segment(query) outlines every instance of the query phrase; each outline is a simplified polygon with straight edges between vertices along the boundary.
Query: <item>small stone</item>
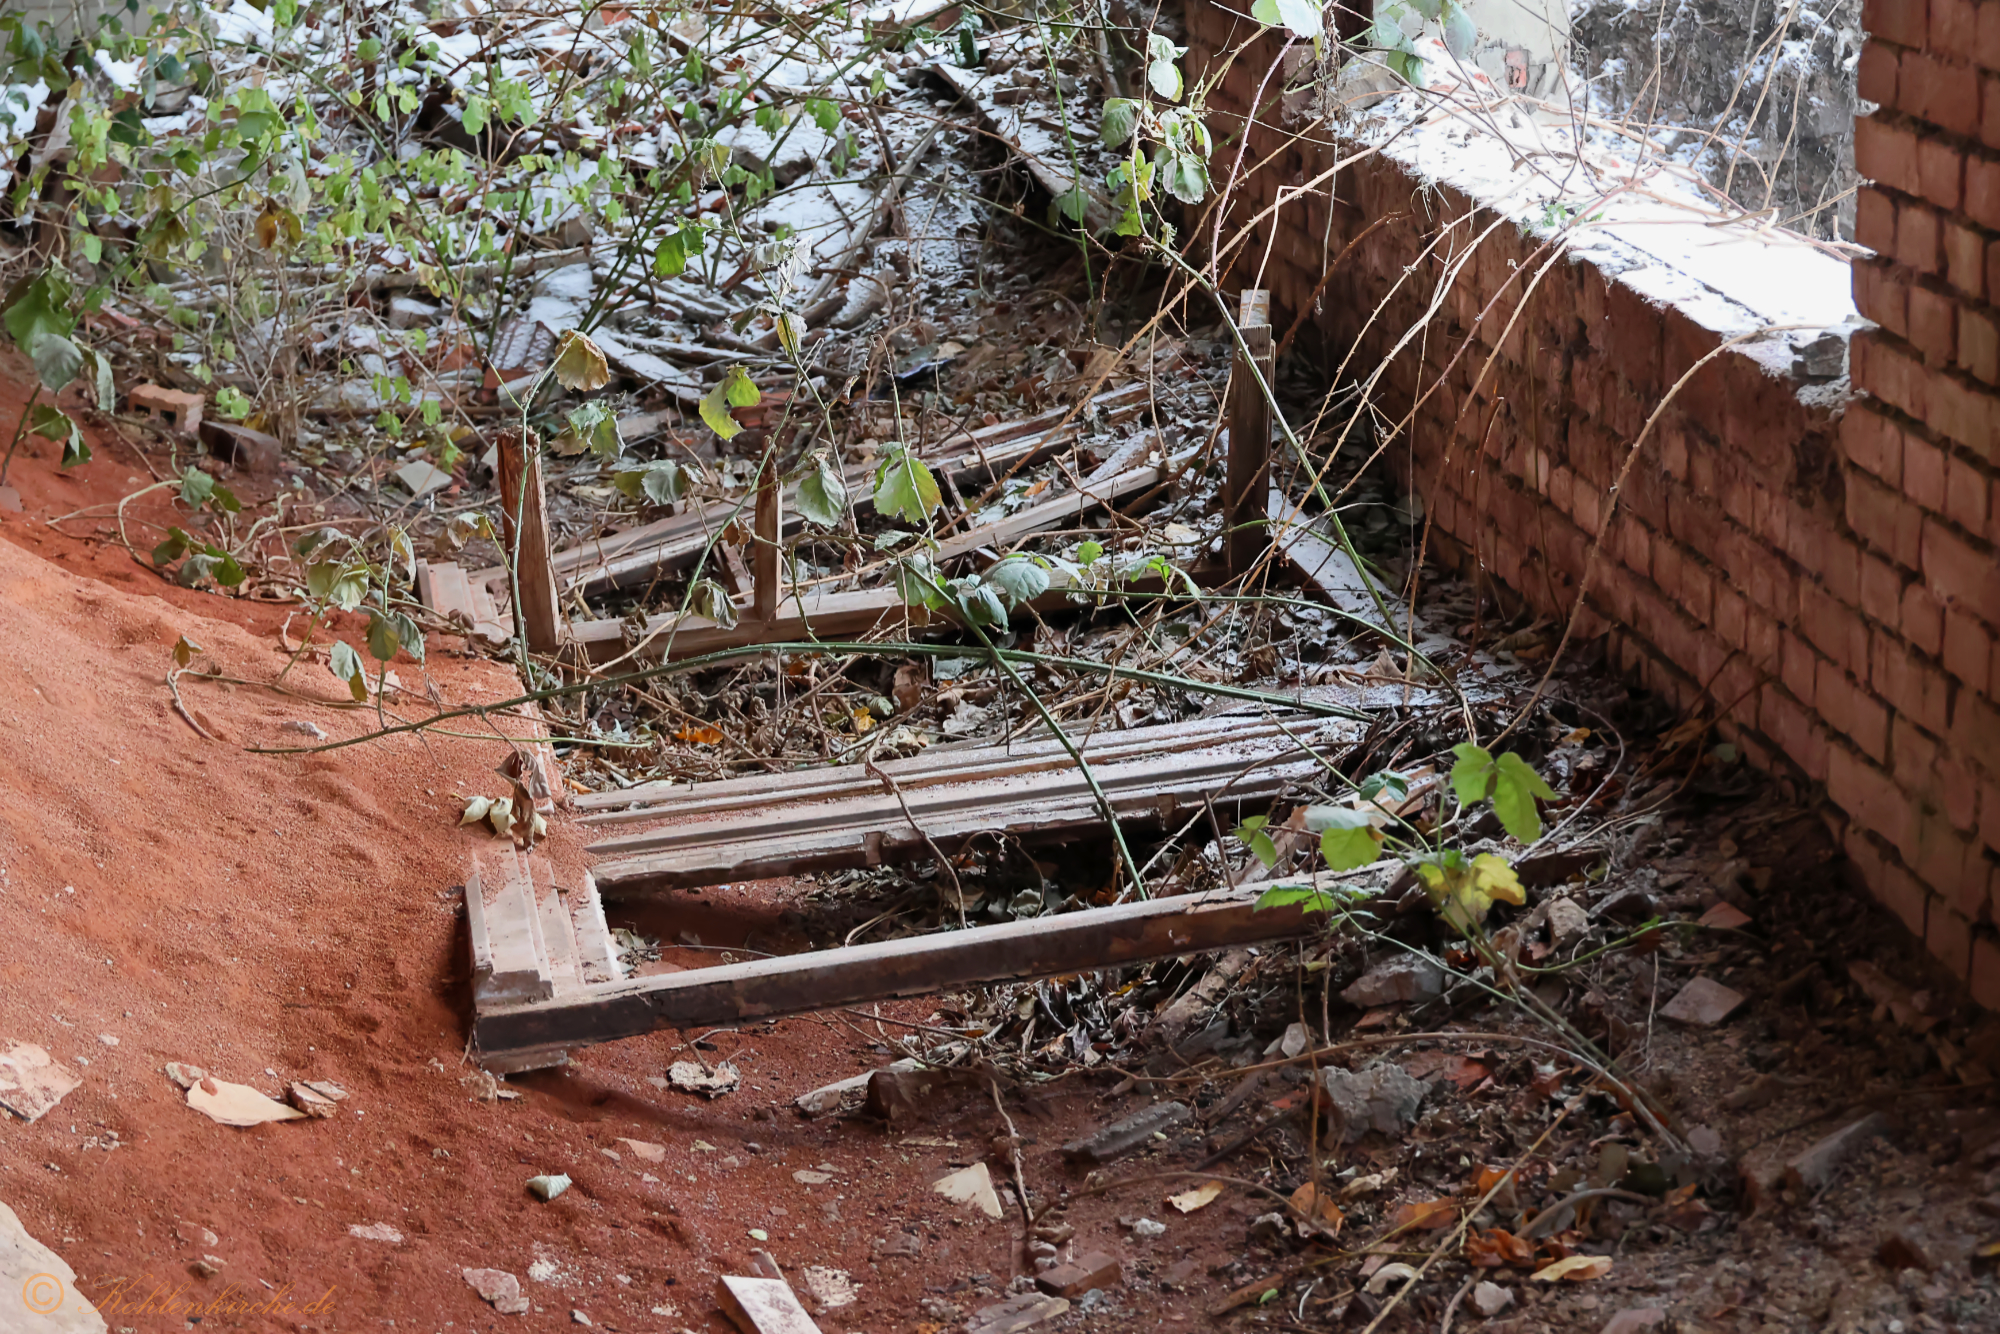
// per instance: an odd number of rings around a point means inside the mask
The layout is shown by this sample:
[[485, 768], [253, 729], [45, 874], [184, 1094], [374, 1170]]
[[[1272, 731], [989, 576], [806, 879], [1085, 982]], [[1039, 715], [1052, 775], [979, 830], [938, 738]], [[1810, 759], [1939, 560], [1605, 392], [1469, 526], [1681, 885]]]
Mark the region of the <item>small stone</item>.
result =
[[593, 1324], [591, 1318], [584, 1312], [574, 1308], [571, 1313], [572, 1321], [576, 1324], [587, 1327]]
[[207, 1073], [203, 1068], [178, 1062], [168, 1062], [163, 1069], [171, 1080], [184, 1090], [188, 1089], [207, 1078]]
[[1321, 1081], [1343, 1142], [1355, 1142], [1372, 1130], [1388, 1136], [1396, 1136], [1411, 1126], [1430, 1087], [1393, 1062], [1381, 1062], [1358, 1073], [1332, 1066], [1321, 1072]]
[[207, 1228], [185, 1222], [177, 1222], [174, 1229], [176, 1237], [184, 1244], [211, 1248], [219, 1246], [219, 1236]]
[[115, 1047], [119, 1045], [119, 1039], [113, 1035], [108, 1033], [98, 1034], [98, 1040], [104, 1045], [108, 1047]]
[[859, 1286], [846, 1271], [820, 1266], [808, 1266], [800, 1271], [795, 1287], [803, 1303], [813, 1312], [822, 1313], [852, 1305], [858, 1300]]
[[1165, 1235], [1167, 1228], [1163, 1223], [1147, 1218], [1141, 1217], [1132, 1222], [1130, 1229], [1136, 1237], [1145, 1238], [1154, 1238]]
[[1663, 1326], [1667, 1314], [1661, 1307], [1629, 1308], [1615, 1313], [1602, 1329], [1601, 1334], [1641, 1334], [1645, 1331], [1658, 1329]]
[[1630, 886], [1612, 893], [1596, 904], [1590, 911], [1590, 916], [1625, 924], [1636, 924], [1657, 916], [1657, 908], [1651, 895], [1641, 888]]
[[190, 1266], [191, 1271], [197, 1276], [203, 1278], [212, 1277], [224, 1267], [225, 1263], [222, 1259], [213, 1255], [205, 1254]]
[[1487, 1281], [1481, 1281], [1474, 1286], [1469, 1298], [1471, 1306], [1482, 1317], [1491, 1318], [1512, 1305], [1515, 1299], [1514, 1292], [1509, 1288]]
[[1356, 1007], [1366, 1009], [1386, 1005], [1431, 1000], [1443, 993], [1444, 973], [1438, 965], [1423, 957], [1409, 954], [1400, 954], [1378, 964], [1340, 993], [1343, 1000]]
[[1042, 1291], [1058, 1297], [1079, 1298], [1089, 1291], [1114, 1287], [1122, 1279], [1122, 1267], [1117, 1258], [1105, 1252], [1091, 1252], [1068, 1264], [1055, 1265], [1037, 1276], [1036, 1281]]
[[1712, 1027], [1720, 1024], [1745, 1003], [1746, 998], [1741, 994], [1709, 978], [1697, 977], [1688, 982], [1674, 997], [1661, 1007], [1660, 1014], [1664, 1017], [1695, 1026]]
[[521, 1314], [527, 1312], [530, 1304], [522, 1293], [519, 1281], [512, 1273], [495, 1269], [468, 1269], [461, 1270], [464, 1278], [480, 1298], [486, 1301], [502, 1314]]
[[879, 1239], [876, 1243], [873, 1254], [875, 1259], [901, 1257], [914, 1258], [921, 1254], [923, 1247], [922, 1240], [917, 1234], [910, 1232], [898, 1232], [885, 1239]]
[[642, 1162], [659, 1163], [664, 1161], [665, 1153], [665, 1146], [657, 1143], [621, 1138], [616, 1141], [622, 1148], [631, 1153]]
[[529, 1191], [544, 1201], [552, 1201], [566, 1191], [572, 1183], [570, 1178], [564, 1174], [544, 1174], [532, 1178], [526, 1183]]
[[349, 1234], [357, 1238], [388, 1244], [400, 1244], [404, 1239], [404, 1235], [386, 1223], [364, 1225], [356, 1224], [349, 1226]]
[[337, 1103], [303, 1082], [294, 1082], [289, 1086], [288, 1099], [293, 1106], [315, 1118], [331, 1118], [338, 1112]]
[[1559, 898], [1550, 901], [1546, 915], [1553, 949], [1560, 952], [1585, 937], [1590, 929], [1589, 913], [1573, 899]]

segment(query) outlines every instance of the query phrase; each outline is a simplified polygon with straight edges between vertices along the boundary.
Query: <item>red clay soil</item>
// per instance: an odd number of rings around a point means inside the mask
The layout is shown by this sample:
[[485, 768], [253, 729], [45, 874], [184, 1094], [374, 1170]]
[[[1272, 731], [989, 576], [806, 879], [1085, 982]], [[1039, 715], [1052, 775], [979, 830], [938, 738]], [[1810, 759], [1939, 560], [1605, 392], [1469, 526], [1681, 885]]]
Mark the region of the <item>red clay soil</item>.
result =
[[[927, 1323], [918, 1301], [985, 1274], [987, 1290], [950, 1296], [969, 1308], [999, 1299], [1011, 1274], [1019, 1220], [992, 1222], [927, 1190], [951, 1166], [984, 1159], [1001, 1122], [980, 1095], [909, 1142], [851, 1122], [799, 1120], [790, 1099], [887, 1059], [857, 1018], [801, 1019], [710, 1040], [746, 1073], [741, 1091], [711, 1103], [650, 1085], [697, 1035], [665, 1033], [586, 1051], [572, 1070], [519, 1077], [521, 1101], [477, 1101], [462, 1080], [470, 999], [458, 894], [473, 837], [456, 826], [465, 796], [504, 793], [501, 740], [399, 737], [321, 754], [272, 756], [246, 749], [311, 743], [284, 723], [309, 719], [337, 740], [373, 729], [374, 711], [345, 707], [324, 665], [302, 661], [286, 682], [302, 699], [263, 688], [183, 681], [188, 705], [219, 740], [205, 739], [175, 712], [164, 679], [176, 638], [188, 636], [225, 675], [269, 682], [283, 669], [282, 606], [178, 589], [111, 542], [64, 537], [43, 520], [129, 493], [146, 472], [129, 445], [98, 438], [94, 463], [64, 475], [39, 440], [13, 466], [25, 513], [0, 513], [0, 966], [0, 1042], [35, 1042], [82, 1076], [82, 1085], [33, 1125], [0, 1114], [0, 1199], [69, 1263], [114, 1330], [212, 1329], [571, 1329], [575, 1310], [609, 1330], [726, 1330], [710, 1296], [715, 1274], [749, 1272], [749, 1250], [764, 1245], [783, 1265], [843, 1268], [862, 1284], [860, 1301], [825, 1318], [827, 1329], [913, 1330]], [[191, 1109], [161, 1067], [178, 1060], [277, 1096], [290, 1080], [333, 1080], [351, 1092], [336, 1118], [227, 1129]], [[513, 672], [433, 646], [430, 663], [396, 665], [405, 688], [432, 683], [448, 705], [515, 694]], [[517, 1274], [536, 1308], [522, 1317], [495, 1314], [460, 1277], [469, 1266]], [[1137, 1315], [1133, 1291], [1099, 1328], [1148, 1328], [1189, 1315]], [[550, 844], [560, 875], [579, 870], [578, 838], [559, 824]], [[1129, 1249], [1106, 1204], [1078, 1238]], [[529, 1195], [527, 1178], [560, 1171], [576, 1184], [550, 1204]], [[619, 1136], [665, 1144], [663, 1163], [613, 1155]], [[917, 1233], [917, 1257], [873, 1260], [881, 1239]], [[1081, 1092], [1046, 1109], [1068, 1127], [1091, 1115]], [[0, 1292], [0, 1331], [38, 1328]], [[0, 383], [0, 422], [13, 422], [21, 395]], [[399, 1244], [349, 1234], [373, 1223], [402, 1234]], [[1046, 1156], [1064, 1131], [1030, 1122]], [[921, 1021], [934, 1007], [913, 1002], [884, 1012]], [[204, 1254], [223, 1264], [212, 1277], [194, 1272]], [[731, 944], [704, 915], [703, 940]], [[800, 1183], [799, 1170], [829, 1172], [830, 1182]], [[1183, 1247], [1149, 1243], [1164, 1264]]]

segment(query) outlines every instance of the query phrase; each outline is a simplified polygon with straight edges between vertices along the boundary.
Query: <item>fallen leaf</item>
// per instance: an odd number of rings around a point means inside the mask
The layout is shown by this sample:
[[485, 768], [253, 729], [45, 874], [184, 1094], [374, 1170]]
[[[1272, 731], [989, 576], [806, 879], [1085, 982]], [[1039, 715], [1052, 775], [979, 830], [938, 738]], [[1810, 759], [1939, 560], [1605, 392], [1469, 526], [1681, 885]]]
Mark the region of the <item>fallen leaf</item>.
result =
[[1291, 1194], [1289, 1203], [1301, 1217], [1328, 1228], [1337, 1233], [1344, 1222], [1344, 1215], [1334, 1202], [1331, 1194], [1323, 1194], [1314, 1183], [1306, 1182]]
[[1209, 1181], [1190, 1190], [1167, 1197], [1167, 1203], [1183, 1214], [1191, 1213], [1213, 1202], [1225, 1190], [1225, 1183], [1218, 1181]]
[[1511, 1267], [1524, 1268], [1532, 1266], [1534, 1259], [1534, 1248], [1530, 1243], [1502, 1229], [1496, 1228], [1483, 1231], [1475, 1230], [1468, 1235], [1465, 1244], [1465, 1257], [1472, 1266], [1483, 1268]]
[[1391, 1220], [1392, 1230], [1433, 1230], [1450, 1225], [1456, 1218], [1456, 1201], [1446, 1198], [1407, 1202], [1398, 1207]]
[[724, 734], [721, 729], [707, 726], [686, 726], [675, 733], [676, 739], [689, 744], [716, 744], [723, 740]]
[[1572, 1255], [1556, 1261], [1538, 1270], [1531, 1276], [1534, 1281], [1547, 1282], [1566, 1281], [1579, 1282], [1602, 1277], [1612, 1269], [1612, 1260], [1610, 1256]]
[[307, 1114], [270, 1098], [252, 1087], [206, 1078], [188, 1088], [187, 1104], [222, 1124], [235, 1127], [248, 1127], [271, 1122], [305, 1118]]

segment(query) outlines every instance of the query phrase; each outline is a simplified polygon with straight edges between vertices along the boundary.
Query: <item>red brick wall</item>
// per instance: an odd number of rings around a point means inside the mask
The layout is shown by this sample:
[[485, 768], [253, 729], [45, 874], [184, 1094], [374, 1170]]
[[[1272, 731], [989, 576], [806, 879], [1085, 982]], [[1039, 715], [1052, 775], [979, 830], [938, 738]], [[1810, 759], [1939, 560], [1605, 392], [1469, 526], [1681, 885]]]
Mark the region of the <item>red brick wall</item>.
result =
[[[1881, 256], [1854, 269], [1856, 303], [1882, 327], [1853, 340], [1854, 403], [1768, 371], [1738, 350], [1722, 351], [1674, 395], [1644, 438], [1605, 530], [1614, 482], [1667, 392], [1721, 340], [1676, 309], [1654, 305], [1591, 263], [1554, 260], [1547, 245], [1448, 186], [1423, 185], [1386, 157], [1368, 159], [1258, 223], [1222, 286], [1271, 288], [1279, 329], [1310, 305], [1301, 347], [1313, 337], [1349, 378], [1371, 375], [1405, 332], [1423, 323], [1447, 261], [1464, 264], [1425, 333], [1386, 363], [1375, 399], [1393, 421], [1415, 412], [1393, 452], [1428, 502], [1436, 546], [1469, 559], [1548, 613], [1567, 616], [1596, 535], [1605, 532], [1582, 620], [1587, 631], [1608, 633], [1616, 662], [1687, 711], [1715, 716], [1751, 760], [1815, 784], [1860, 877], [1990, 1006], [2000, 1006], [2000, 950], [1992, 904], [2000, 838], [2000, 723], [1991, 637], [2000, 626], [2000, 396], [1994, 301], [2000, 282], [2000, 0], [1871, 0], [1861, 94], [1884, 108], [1858, 125], [1860, 239]], [[1250, 130], [1246, 164], [1264, 163], [1230, 198], [1230, 224], [1241, 224], [1337, 161], [1340, 146], [1280, 128], [1273, 83]], [[1236, 159], [1243, 118], [1278, 50], [1268, 36], [1238, 56], [1209, 98], [1218, 182]], [[1189, 69], [1197, 72], [1249, 33], [1244, 22], [1206, 0], [1189, 0]]]

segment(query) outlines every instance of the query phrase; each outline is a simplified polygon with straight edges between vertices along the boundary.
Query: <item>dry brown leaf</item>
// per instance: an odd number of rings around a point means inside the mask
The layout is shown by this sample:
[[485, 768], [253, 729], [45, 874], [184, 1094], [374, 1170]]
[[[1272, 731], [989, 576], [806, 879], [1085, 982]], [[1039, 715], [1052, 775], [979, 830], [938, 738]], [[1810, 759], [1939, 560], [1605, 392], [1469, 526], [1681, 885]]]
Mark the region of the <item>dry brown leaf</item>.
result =
[[1218, 1181], [1210, 1181], [1191, 1189], [1168, 1197], [1166, 1202], [1182, 1214], [1191, 1213], [1213, 1202], [1225, 1190], [1225, 1183]]
[[1610, 1256], [1573, 1255], [1555, 1261], [1539, 1270], [1531, 1276], [1534, 1281], [1547, 1282], [1565, 1281], [1580, 1282], [1602, 1277], [1611, 1270], [1613, 1261]]
[[1474, 1230], [1467, 1238], [1465, 1244], [1465, 1257], [1471, 1265], [1481, 1268], [1513, 1267], [1524, 1268], [1532, 1266], [1535, 1257], [1532, 1244], [1502, 1229], [1495, 1228], [1482, 1231]]
[[1335, 1203], [1330, 1193], [1323, 1193], [1313, 1183], [1309, 1182], [1300, 1186], [1290, 1197], [1290, 1205], [1301, 1217], [1328, 1228], [1337, 1233], [1344, 1223], [1344, 1214]]
[[1446, 1198], [1420, 1201], [1409, 1201], [1399, 1206], [1391, 1220], [1392, 1230], [1433, 1230], [1449, 1226], [1456, 1218], [1456, 1201]]

